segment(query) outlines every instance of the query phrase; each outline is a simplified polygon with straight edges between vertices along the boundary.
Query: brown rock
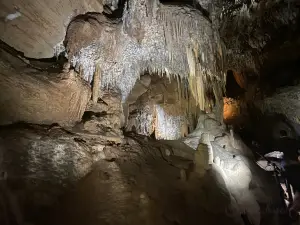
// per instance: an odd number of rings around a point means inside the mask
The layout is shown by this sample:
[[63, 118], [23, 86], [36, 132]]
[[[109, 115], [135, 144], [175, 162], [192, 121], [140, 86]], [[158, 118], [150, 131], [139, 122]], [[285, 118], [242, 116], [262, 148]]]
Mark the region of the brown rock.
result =
[[17, 58], [10, 55], [2, 50], [0, 50], [0, 88], [1, 92], [0, 97], [0, 125], [9, 124], [20, 121], [41, 124], [47, 124], [58, 123], [63, 126], [71, 125], [80, 120], [85, 110], [87, 103], [90, 98], [90, 89], [86, 82], [77, 76], [73, 70], [67, 73], [49, 73], [30, 68], [23, 62]]
[[[112, 37], [116, 30], [118, 26], [118, 22], [109, 19], [105, 16], [99, 13], [97, 14], [93, 13], [89, 13], [78, 17], [70, 23], [66, 34], [65, 41], [66, 49], [70, 58], [83, 48], [89, 46], [93, 41], [102, 37], [107, 38]], [[109, 45], [108, 39], [104, 41], [106, 45]]]
[[128, 104], [132, 104], [136, 102], [139, 97], [147, 91], [149, 86], [151, 82], [151, 77], [149, 75], [145, 75], [140, 78], [140, 80], [137, 80], [135, 85], [131, 91], [130, 95], [128, 96], [127, 101]]
[[[12, 210], [13, 216], [22, 218], [22, 213], [27, 214], [36, 212], [44, 207], [48, 207], [54, 204], [59, 196], [81, 178], [91, 171], [92, 164], [102, 158], [104, 145], [99, 143], [89, 142], [89, 137], [81, 137], [66, 131], [61, 128], [51, 130], [49, 126], [29, 125], [19, 124], [17, 125], [11, 125], [3, 127], [0, 132], [0, 161], [1, 175], [5, 172], [5, 180], [0, 176], [0, 201], [6, 202], [6, 195], [13, 199], [13, 204], [3, 211], [2, 204], [0, 204], [0, 209], [1, 213], [8, 210]], [[2, 220], [5, 213], [0, 215], [0, 224], [7, 224]], [[23, 206], [29, 203], [30, 207]], [[99, 136], [98, 141], [103, 141]], [[13, 189], [10, 185], [16, 185]], [[17, 223], [21, 225], [26, 223]], [[4, 193], [2, 188], [5, 188]], [[20, 215], [18, 211], [22, 212]]]
[[1, 0], [0, 15], [4, 17], [0, 24], [0, 39], [16, 49], [20, 51], [24, 52], [25, 56], [33, 58], [46, 58], [54, 56], [54, 46], [64, 40], [66, 27], [73, 17], [88, 12], [102, 12], [103, 10], [102, 1], [94, 0], [89, 0], [81, 1], [77, 0], [63, 1], [53, 1], [43, 0], [26, 2], [19, 0], [12, 2], [8, 0]]

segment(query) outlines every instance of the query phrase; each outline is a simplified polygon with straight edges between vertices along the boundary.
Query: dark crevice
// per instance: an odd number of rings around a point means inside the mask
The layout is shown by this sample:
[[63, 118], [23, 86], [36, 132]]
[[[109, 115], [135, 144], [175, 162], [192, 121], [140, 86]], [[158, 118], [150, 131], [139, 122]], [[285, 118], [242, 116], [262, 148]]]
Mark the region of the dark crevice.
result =
[[178, 1], [170, 0], [160, 0], [161, 3], [167, 5], [178, 5], [176, 6], [184, 5], [192, 7], [198, 10], [202, 13], [203, 17], [207, 19], [211, 24], [212, 22], [212, 20], [211, 20], [209, 11], [203, 8], [197, 1], [193, 0], [176, 0]]
[[195, 8], [199, 10], [206, 19], [211, 23], [212, 23], [212, 20], [211, 20], [209, 11], [208, 11], [202, 7], [199, 3], [196, 3], [195, 6]]
[[181, 5], [187, 5], [194, 6], [195, 4], [195, 0], [160, 0], [160, 3], [164, 4], [168, 4]]
[[277, 90], [276, 89], [285, 87], [289, 86], [298, 85], [300, 82], [300, 77], [299, 73], [300, 67], [300, 56], [298, 59], [290, 61], [285, 62], [281, 62], [279, 65], [275, 65], [275, 63], [269, 63], [271, 64], [265, 66], [261, 72], [262, 76], [261, 85], [266, 90], [265, 94], [269, 95], [275, 92]]
[[104, 10], [103, 14], [108, 18], [113, 19], [118, 19], [122, 18], [125, 7], [125, 2], [126, 4], [127, 0], [119, 0], [118, 4], [118, 8], [110, 13], [106, 13]]
[[245, 91], [244, 89], [240, 87], [235, 78], [232, 70], [228, 70], [227, 72], [226, 81], [226, 97], [238, 99], [237, 98], [243, 95]]
[[96, 118], [102, 117], [107, 115], [107, 112], [105, 111], [101, 112], [85, 111], [83, 115], [82, 120], [84, 122], [92, 119], [92, 117], [98, 117]]
[[48, 58], [44, 58], [38, 59], [26, 57], [23, 52], [19, 51], [12, 47], [7, 44], [1, 40], [0, 41], [0, 48], [9, 54], [21, 60], [22, 61], [30, 67], [40, 71], [56, 72], [60, 72], [63, 68], [63, 64], [67, 61], [65, 57], [63, 56]]

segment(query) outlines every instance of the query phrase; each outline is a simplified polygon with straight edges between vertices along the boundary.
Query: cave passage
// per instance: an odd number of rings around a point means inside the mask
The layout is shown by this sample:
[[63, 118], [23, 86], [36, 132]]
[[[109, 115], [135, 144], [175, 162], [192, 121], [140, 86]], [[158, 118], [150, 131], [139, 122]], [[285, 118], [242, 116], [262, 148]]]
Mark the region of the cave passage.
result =
[[226, 97], [233, 98], [237, 98], [243, 95], [245, 91], [237, 82], [234, 76], [234, 74], [232, 70], [228, 70], [227, 72], [226, 81]]

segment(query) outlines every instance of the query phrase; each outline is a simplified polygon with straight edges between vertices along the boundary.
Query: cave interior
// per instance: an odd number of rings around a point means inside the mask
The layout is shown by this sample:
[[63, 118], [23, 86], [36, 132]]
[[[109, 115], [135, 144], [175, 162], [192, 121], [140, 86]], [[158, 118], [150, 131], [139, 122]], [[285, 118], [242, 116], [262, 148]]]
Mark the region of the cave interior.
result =
[[[0, 224], [7, 225], [137, 225], [141, 224], [154, 225], [300, 225], [300, 192], [293, 183], [300, 179], [300, 134], [300, 5], [298, 0], [73, 0], [52, 1], [42, 0], [20, 1], [0, 0]], [[282, 162], [289, 163], [296, 168], [293, 172], [285, 171]]]

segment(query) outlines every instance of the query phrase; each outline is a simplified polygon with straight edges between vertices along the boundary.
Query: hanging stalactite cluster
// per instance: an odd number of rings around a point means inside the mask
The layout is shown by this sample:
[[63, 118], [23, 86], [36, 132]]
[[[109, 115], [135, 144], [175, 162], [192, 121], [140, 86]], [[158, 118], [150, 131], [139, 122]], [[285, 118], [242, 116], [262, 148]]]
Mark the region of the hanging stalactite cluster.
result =
[[[213, 90], [215, 100], [219, 98], [218, 94], [224, 85], [225, 82], [222, 70], [218, 64], [222, 64], [222, 53], [221, 42], [211, 23], [200, 12], [195, 9], [184, 6], [171, 6], [161, 5], [158, 1], [134, 0], [130, 0], [125, 7], [121, 24], [114, 21], [103, 21], [102, 15], [100, 20], [94, 15], [91, 16], [100, 22], [101, 32], [93, 38], [90, 45], [85, 46], [78, 52], [69, 56], [74, 66], [83, 70], [84, 78], [91, 82], [96, 68], [95, 64], [99, 64], [101, 69], [101, 88], [105, 88], [109, 86], [114, 86], [121, 90], [124, 101], [127, 97], [140, 75], [147, 71], [151, 74], [167, 75], [170, 79], [174, 77], [188, 78], [190, 89], [201, 110], [204, 110], [206, 106], [210, 104], [206, 95], [209, 90]], [[66, 36], [72, 38], [72, 34]]]

